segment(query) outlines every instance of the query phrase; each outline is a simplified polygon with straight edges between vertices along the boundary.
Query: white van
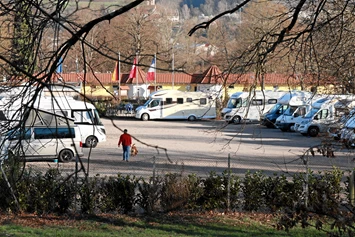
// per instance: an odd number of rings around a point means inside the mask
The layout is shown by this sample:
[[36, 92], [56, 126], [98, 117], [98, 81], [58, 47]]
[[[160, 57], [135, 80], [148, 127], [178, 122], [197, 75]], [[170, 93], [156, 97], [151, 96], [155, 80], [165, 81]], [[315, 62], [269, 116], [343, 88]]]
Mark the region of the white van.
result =
[[0, 159], [8, 159], [10, 154], [19, 157], [29, 160], [57, 159], [62, 162], [68, 162], [78, 155], [80, 157], [84, 155], [82, 146], [80, 128], [74, 124], [74, 121], [62, 116], [55, 115], [46, 111], [32, 110], [28, 111], [29, 115], [24, 124], [20, 123], [5, 132], [3, 132], [0, 141], [1, 155]]
[[77, 126], [72, 127], [64, 126], [56, 126], [52, 127], [44, 126], [36, 126], [32, 127], [26, 127], [10, 130], [2, 139], [2, 144], [4, 153], [3, 155], [7, 158], [11, 154], [17, 157], [21, 157], [27, 160], [56, 159], [61, 162], [69, 162], [77, 155], [80, 157], [84, 155], [80, 138], [80, 133]]
[[22, 98], [14, 98], [10, 96], [0, 99], [0, 122], [3, 123], [6, 121], [22, 121], [25, 107], [33, 107], [34, 109], [43, 110], [63, 116], [67, 117], [69, 119], [74, 119], [74, 123], [78, 126], [81, 132], [81, 139], [84, 146], [95, 148], [98, 143], [106, 141], [106, 133], [105, 128], [101, 120], [98, 112], [93, 104], [86, 102], [73, 99], [73, 97], [65, 96], [48, 97], [44, 96], [38, 96], [32, 105], [30, 102], [30, 96]]

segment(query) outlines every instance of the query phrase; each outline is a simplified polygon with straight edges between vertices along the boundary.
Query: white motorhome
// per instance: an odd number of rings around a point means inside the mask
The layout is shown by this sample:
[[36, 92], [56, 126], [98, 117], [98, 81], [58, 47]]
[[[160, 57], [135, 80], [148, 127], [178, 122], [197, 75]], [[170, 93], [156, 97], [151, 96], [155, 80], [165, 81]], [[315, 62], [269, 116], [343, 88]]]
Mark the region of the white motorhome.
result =
[[32, 103], [30, 96], [22, 98], [12, 96], [8, 97], [5, 97], [0, 100], [0, 120], [10, 121], [14, 122], [19, 121], [23, 118], [24, 107], [30, 107], [34, 109], [38, 109], [48, 111], [74, 120], [75, 125], [77, 125], [81, 134], [81, 140], [86, 147], [96, 147], [98, 143], [106, 141], [106, 134], [105, 129], [98, 112], [93, 104], [86, 102], [76, 100], [68, 96], [58, 96], [54, 97], [46, 96], [39, 96]]
[[269, 128], [274, 128], [276, 120], [281, 116], [288, 110], [292, 103], [294, 103], [297, 101], [303, 101], [308, 99], [312, 94], [308, 92], [302, 91], [290, 91], [285, 94], [281, 97], [279, 99], [277, 104], [273, 106], [270, 110], [261, 116], [260, 121], [261, 125], [263, 125]]
[[352, 100], [350, 101], [344, 99], [340, 96], [341, 97], [332, 96], [327, 97], [322, 99], [324, 100], [319, 100], [312, 104], [312, 108], [305, 116], [302, 120], [297, 129], [302, 135], [308, 135], [314, 137], [321, 133], [327, 132], [330, 125], [334, 125], [344, 114], [349, 112], [353, 106]]
[[344, 115], [341, 119], [340, 123], [338, 126], [334, 126], [329, 129], [328, 130], [329, 135], [335, 139], [335, 140], [339, 140], [343, 143], [348, 147], [355, 147], [355, 132], [354, 134], [355, 128], [355, 120], [354, 113], [355, 115], [355, 110], [353, 109], [350, 113], [349, 115]]
[[317, 95], [312, 96], [311, 92], [310, 94], [309, 94], [305, 96], [296, 96], [292, 98], [289, 102], [289, 106], [287, 110], [280, 116], [276, 119], [275, 126], [284, 132], [289, 131], [294, 131], [294, 126], [296, 123], [300, 123], [302, 119], [312, 107], [312, 102], [316, 101], [316, 100], [321, 98], [321, 96]]
[[150, 94], [148, 99], [144, 105], [136, 108], [135, 112], [135, 117], [144, 121], [151, 119], [186, 119], [190, 121], [198, 119], [212, 119], [216, 118], [216, 103], [214, 98], [207, 94], [202, 92], [187, 92], [172, 90], [159, 90]]
[[221, 114], [224, 120], [236, 124], [240, 123], [242, 121], [259, 121], [261, 116], [265, 111], [269, 111], [274, 105], [278, 103], [280, 97], [281, 97], [288, 92], [282, 91], [254, 91], [250, 92], [237, 92], [231, 95], [226, 107], [222, 109]]

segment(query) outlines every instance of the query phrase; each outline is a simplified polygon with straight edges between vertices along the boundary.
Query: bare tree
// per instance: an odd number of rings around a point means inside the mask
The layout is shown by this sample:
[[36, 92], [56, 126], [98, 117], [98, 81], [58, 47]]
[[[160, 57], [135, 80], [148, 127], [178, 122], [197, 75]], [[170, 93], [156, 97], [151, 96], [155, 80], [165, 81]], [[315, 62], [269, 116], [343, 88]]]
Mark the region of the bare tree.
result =
[[[97, 25], [104, 23], [108, 24], [115, 18], [135, 8], [145, 0], [140, 0], [134, 1], [124, 6], [113, 6], [116, 8], [103, 14], [99, 14], [85, 22], [79, 23], [76, 18], [83, 7], [78, 2], [66, 1], [54, 1], [48, 2], [28, 0], [15, 1], [6, 1], [0, 2], [0, 12], [3, 20], [1, 26], [0, 43], [1, 41], [0, 70], [1, 74], [8, 79], [8, 83], [1, 88], [3, 93], [13, 90], [13, 87], [21, 85], [20, 89], [13, 93], [11, 99], [7, 105], [1, 105], [9, 108], [14, 100], [21, 101], [23, 106], [14, 113], [14, 117], [6, 118], [10, 122], [2, 123], [1, 134], [3, 135], [8, 131], [12, 129], [18, 129], [24, 133], [25, 123], [29, 117], [30, 113], [28, 108], [34, 107], [35, 101], [42, 93], [46, 89], [51, 92], [51, 87], [53, 83], [53, 77], [61, 61], [66, 59], [71, 50], [78, 44], [81, 49], [81, 53], [83, 68], [84, 71], [93, 71], [93, 65], [98, 66], [94, 61], [95, 55], [105, 55], [106, 59], [116, 60], [117, 58], [109, 54], [107, 50], [103, 52], [95, 40], [95, 30], [98, 30]], [[83, 164], [80, 159], [80, 169], [76, 172], [82, 172], [87, 176], [88, 174]], [[1, 170], [5, 158], [1, 156], [0, 162]], [[2, 149], [5, 141], [2, 139], [1, 145]], [[0, 172], [5, 176], [5, 172]]]

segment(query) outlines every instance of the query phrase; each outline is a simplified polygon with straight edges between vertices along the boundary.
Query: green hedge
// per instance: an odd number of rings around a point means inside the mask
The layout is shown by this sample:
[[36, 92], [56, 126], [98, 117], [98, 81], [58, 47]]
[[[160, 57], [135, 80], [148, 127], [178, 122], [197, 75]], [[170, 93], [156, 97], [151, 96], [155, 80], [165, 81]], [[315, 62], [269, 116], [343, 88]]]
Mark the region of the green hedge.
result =
[[[281, 216], [275, 228], [287, 230], [299, 224], [305, 227], [312, 225], [323, 231], [326, 224], [329, 233], [351, 233], [350, 237], [355, 235], [353, 223], [355, 219], [354, 208], [349, 199], [353, 182], [349, 182], [350, 175], [345, 176], [343, 172], [335, 168], [331, 171], [315, 173], [310, 171], [306, 174], [300, 173], [290, 176], [276, 174], [269, 176], [260, 171], [254, 172], [246, 172], [244, 179], [226, 171], [221, 174], [211, 172], [207, 178], [202, 178], [195, 175], [184, 176], [180, 174], [173, 173], [146, 180], [140, 177], [118, 175], [114, 177], [94, 177], [77, 179], [73, 176], [63, 176], [58, 169], [50, 169], [45, 173], [36, 172], [30, 169], [21, 169], [21, 166], [5, 165], [5, 176], [2, 172], [0, 179], [0, 200], [0, 212], [24, 212], [40, 214], [88, 214], [113, 213], [132, 214], [141, 213], [150, 214], [159, 212], [182, 211], [215, 211], [220, 212], [253, 211], [277, 214]], [[328, 217], [327, 222], [318, 217], [323, 216]]]
[[[139, 210], [147, 213], [158, 212], [166, 212], [176, 210], [194, 210], [203, 211], [214, 210], [225, 211], [228, 207], [230, 211], [240, 210], [251, 211], [268, 211], [273, 212], [286, 209], [293, 209], [308, 200], [308, 208], [312, 208], [316, 212], [335, 211], [340, 204], [341, 196], [348, 197], [348, 191], [342, 183], [343, 173], [336, 169], [331, 172], [320, 173], [316, 174], [310, 172], [308, 176], [308, 194], [306, 199], [305, 188], [305, 174], [297, 174], [289, 178], [284, 175], [278, 175], [268, 176], [259, 171], [254, 173], [248, 172], [241, 178], [227, 172], [220, 174], [211, 172], [207, 178], [202, 178], [195, 175], [183, 176], [179, 174], [168, 174], [163, 177], [158, 177], [154, 180], [118, 175], [114, 177], [104, 177], [80, 178], [76, 181], [73, 176], [67, 177], [61, 175], [57, 169], [50, 169], [44, 174], [30, 170], [25, 171], [23, 175], [12, 186], [21, 211], [34, 213], [63, 213], [78, 212], [93, 214], [100, 212], [107, 212], [130, 213]], [[1, 194], [0, 211], [6, 211], [10, 210], [15, 211], [16, 207], [10, 191], [2, 174], [0, 180]]]

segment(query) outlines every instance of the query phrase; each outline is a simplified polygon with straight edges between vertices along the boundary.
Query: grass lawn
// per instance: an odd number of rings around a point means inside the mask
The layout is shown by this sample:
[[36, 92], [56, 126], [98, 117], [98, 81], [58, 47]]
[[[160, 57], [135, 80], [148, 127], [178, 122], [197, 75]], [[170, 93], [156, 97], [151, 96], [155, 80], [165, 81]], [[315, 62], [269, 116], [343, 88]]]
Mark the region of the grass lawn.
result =
[[173, 213], [175, 214], [164, 214], [148, 217], [135, 217], [119, 215], [102, 215], [82, 218], [78, 217], [54, 216], [18, 215], [19, 216], [1, 214], [0, 236], [13, 237], [23, 236], [30, 237], [39, 236], [92, 237], [121, 236], [119, 237], [134, 236], [149, 237], [164, 236], [168, 237], [177, 236], [249, 236], [305, 236], [309, 237], [314, 236], [327, 236], [324, 232], [317, 231], [313, 228], [304, 229], [300, 228], [291, 229], [290, 232], [275, 229], [276, 220], [271, 215], [261, 214], [247, 214], [235, 213], [227, 215], [207, 213], [199, 214]]

